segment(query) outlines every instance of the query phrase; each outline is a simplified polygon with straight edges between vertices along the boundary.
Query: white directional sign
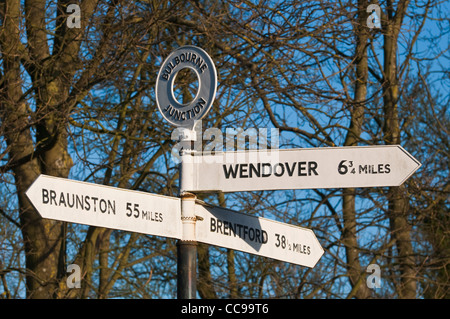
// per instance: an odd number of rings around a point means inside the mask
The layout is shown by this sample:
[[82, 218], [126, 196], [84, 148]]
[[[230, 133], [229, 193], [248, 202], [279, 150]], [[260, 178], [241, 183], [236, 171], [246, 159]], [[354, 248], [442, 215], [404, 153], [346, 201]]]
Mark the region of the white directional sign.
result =
[[399, 186], [422, 165], [399, 145], [387, 146], [333, 147], [323, 148], [285, 149], [266, 151], [246, 151], [228, 152], [211, 155], [194, 156], [190, 159], [193, 163], [194, 179], [190, 185], [186, 183], [184, 191], [198, 192], [215, 191], [231, 192], [244, 191], [298, 189], [365, 187]]
[[209, 244], [258, 255], [313, 268], [324, 252], [321, 246], [312, 230], [286, 224], [260, 217], [257, 217], [214, 206], [195, 204], [195, 214], [203, 219], [196, 222], [196, 233], [197, 241]]
[[180, 199], [171, 197], [128, 190], [43, 175], [40, 175], [27, 191], [26, 194], [29, 199], [40, 215], [44, 218], [108, 228], [117, 229], [141, 233], [181, 239]]

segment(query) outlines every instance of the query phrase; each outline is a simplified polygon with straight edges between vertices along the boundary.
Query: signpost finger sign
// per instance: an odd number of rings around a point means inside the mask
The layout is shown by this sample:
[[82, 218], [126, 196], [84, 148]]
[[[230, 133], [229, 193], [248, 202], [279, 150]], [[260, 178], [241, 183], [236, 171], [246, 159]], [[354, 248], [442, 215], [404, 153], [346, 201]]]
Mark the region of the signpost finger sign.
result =
[[382, 146], [331, 147], [316, 148], [272, 150], [270, 157], [264, 152], [254, 150], [248, 151], [226, 152], [213, 155], [200, 155], [194, 156], [190, 159], [193, 163], [195, 173], [191, 184], [186, 183], [186, 191], [196, 192], [219, 191], [227, 192], [296, 189], [338, 188], [353, 187], [370, 187], [399, 186], [422, 165], [399, 145], [384, 145]]
[[195, 209], [196, 215], [201, 217], [201, 220], [196, 222], [196, 237], [198, 241], [209, 244], [258, 255], [312, 268], [314, 267], [324, 252], [313, 231], [312, 230], [286, 224], [260, 217], [248, 215], [227, 209], [203, 204], [196, 204]]
[[26, 192], [27, 196], [40, 215], [44, 218], [108, 228], [181, 239], [180, 202], [178, 198], [146, 193], [141, 192], [60, 178], [44, 175], [40, 175]]

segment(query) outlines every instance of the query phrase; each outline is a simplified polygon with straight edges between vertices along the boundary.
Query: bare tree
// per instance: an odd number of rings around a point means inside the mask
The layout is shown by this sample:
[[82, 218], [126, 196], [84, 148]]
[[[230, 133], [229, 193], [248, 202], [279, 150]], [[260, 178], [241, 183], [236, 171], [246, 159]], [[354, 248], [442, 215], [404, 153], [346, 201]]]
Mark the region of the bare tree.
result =
[[[201, 194], [200, 199], [251, 214], [313, 229], [326, 252], [314, 270], [222, 248], [200, 245], [198, 252], [198, 293], [203, 298], [267, 298], [360, 298], [383, 297], [414, 298], [420, 296], [439, 298], [448, 296], [448, 165], [448, 97], [442, 97], [432, 83], [433, 73], [426, 70], [426, 58], [415, 51], [415, 45], [423, 39], [425, 24], [441, 4], [430, 0], [421, 5], [407, 1], [379, 3], [381, 27], [370, 29], [367, 24], [369, 2], [364, 0], [339, 3], [284, 1], [83, 1], [4, 0], [0, 2], [1, 32], [0, 94], [2, 199], [0, 203], [1, 248], [0, 279], [6, 298], [24, 297], [21, 291], [25, 285], [27, 298], [135, 298], [176, 297], [176, 240], [103, 228], [57, 222], [40, 218], [24, 194], [40, 173], [177, 197], [178, 169], [171, 152], [176, 142], [171, 137], [172, 127], [163, 120], [155, 105], [154, 84], [162, 60], [175, 48], [186, 44], [200, 46], [212, 56], [218, 70], [219, 86], [213, 107], [202, 123], [202, 133], [213, 126], [226, 132], [227, 128], [277, 128], [281, 135], [281, 148], [402, 144], [426, 166], [431, 175], [419, 171], [403, 187], [384, 189], [331, 189]], [[371, 291], [366, 284], [366, 266], [376, 262], [382, 269], [383, 288]], [[82, 289], [69, 289], [66, 284], [68, 263], [80, 264], [82, 272]], [[195, 90], [195, 79], [180, 73], [176, 85], [182, 99], [188, 101]], [[74, 18], [67, 9], [71, 3], [80, 7], [80, 27], [74, 27], [67, 21]], [[448, 30], [448, 19], [440, 18], [440, 36]], [[437, 61], [447, 58], [445, 48], [436, 53]], [[441, 74], [441, 83], [448, 80], [448, 71]]]

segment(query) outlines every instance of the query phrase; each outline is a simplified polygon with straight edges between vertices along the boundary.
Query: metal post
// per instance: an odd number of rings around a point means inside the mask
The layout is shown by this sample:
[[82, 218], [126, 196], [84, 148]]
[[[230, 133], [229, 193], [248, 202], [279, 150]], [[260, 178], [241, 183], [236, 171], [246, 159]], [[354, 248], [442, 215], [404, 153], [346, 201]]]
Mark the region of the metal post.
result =
[[194, 151], [191, 146], [191, 141], [195, 140], [195, 130], [185, 130], [180, 140], [182, 143], [183, 149], [181, 153], [180, 186], [181, 210], [182, 232], [182, 237], [177, 244], [177, 299], [195, 299], [197, 290], [196, 284], [197, 270], [197, 243], [195, 235], [195, 225], [196, 221], [195, 210], [195, 205], [196, 195], [183, 190], [189, 189], [188, 185], [193, 182], [193, 159]]
[[196, 259], [197, 249], [196, 245], [186, 242], [180, 241], [177, 246], [178, 250], [178, 265], [177, 274], [178, 278], [177, 285], [177, 299], [196, 299]]
[[195, 195], [188, 193], [186, 193], [181, 196], [181, 203], [183, 235], [183, 239], [179, 240], [177, 246], [177, 274], [178, 278], [177, 285], [177, 295], [178, 299], [195, 299], [197, 290], [196, 286], [197, 264], [197, 243], [194, 238], [190, 240], [185, 236], [186, 232], [195, 232], [195, 215], [191, 214], [194, 210], [193, 204], [195, 204]]

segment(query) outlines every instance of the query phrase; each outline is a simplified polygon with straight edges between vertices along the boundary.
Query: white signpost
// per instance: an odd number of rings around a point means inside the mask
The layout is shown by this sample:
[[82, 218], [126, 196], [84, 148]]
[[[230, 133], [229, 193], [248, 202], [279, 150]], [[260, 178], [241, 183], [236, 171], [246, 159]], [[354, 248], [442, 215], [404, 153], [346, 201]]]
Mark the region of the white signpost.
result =
[[[180, 180], [180, 198], [171, 197], [40, 175], [27, 191], [26, 195], [42, 217], [57, 220], [174, 238], [178, 239], [178, 298], [196, 298], [196, 275], [197, 241], [313, 268], [324, 252], [312, 230], [294, 226], [209, 205], [196, 203], [196, 192], [220, 191], [229, 192], [268, 190], [399, 186], [422, 165], [399, 145], [386, 146], [336, 147], [322, 148], [228, 152], [212, 155], [198, 155], [188, 147], [196, 136], [194, 128], [200, 119], [204, 117], [211, 107], [216, 93], [217, 77], [214, 63], [205, 51], [193, 46], [184, 46], [171, 53], [163, 63], [156, 81], [156, 103], [163, 117], [170, 123], [185, 130], [180, 139], [187, 146], [181, 157]], [[199, 89], [193, 101], [186, 105], [180, 103], [174, 96], [173, 88], [175, 79], [179, 71], [186, 68], [193, 70], [199, 81]]]
[[171, 197], [117, 188], [44, 175], [40, 175], [27, 191], [26, 195], [41, 216], [50, 219], [135, 232], [173, 238], [181, 238], [180, 199]]
[[399, 186], [422, 165], [399, 145], [379, 146], [337, 147], [271, 150], [271, 152], [247, 151], [226, 152], [215, 155], [194, 156], [189, 159], [193, 161], [194, 178], [190, 185], [185, 184], [183, 191], [197, 192], [218, 191], [228, 192], [270, 190], [332, 188]]
[[308, 267], [313, 268], [324, 252], [321, 246], [312, 230], [286, 224], [260, 217], [252, 216], [223, 208], [214, 206], [195, 204], [195, 213], [202, 219], [197, 221], [196, 226], [196, 237], [197, 241], [208, 244], [240, 251]]

